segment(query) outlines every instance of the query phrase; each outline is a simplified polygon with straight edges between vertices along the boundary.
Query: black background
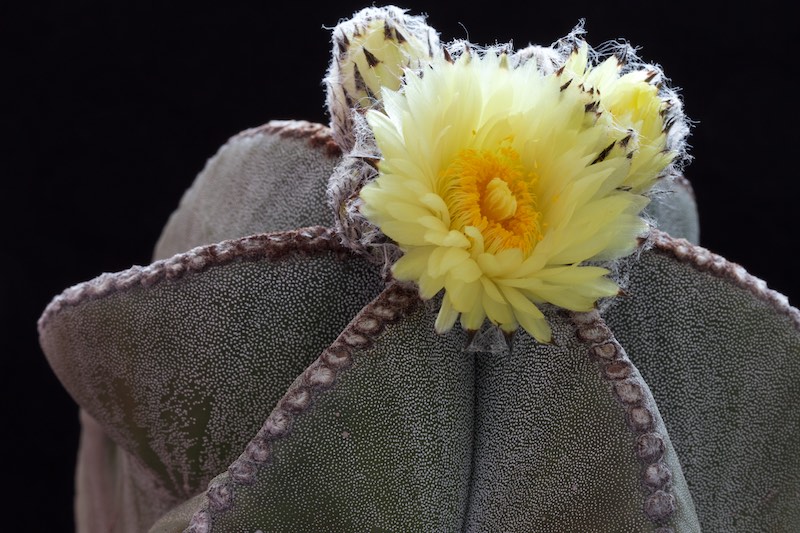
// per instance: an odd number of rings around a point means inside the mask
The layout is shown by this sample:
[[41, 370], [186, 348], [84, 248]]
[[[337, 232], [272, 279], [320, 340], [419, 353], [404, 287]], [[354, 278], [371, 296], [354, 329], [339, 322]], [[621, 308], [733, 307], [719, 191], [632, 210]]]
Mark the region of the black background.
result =
[[[0, 8], [3, 102], [2, 201], [2, 334], [6, 347], [2, 364], [4, 480], [19, 501], [4, 505], [3, 530], [71, 531], [72, 477], [78, 437], [77, 408], [52, 374], [38, 346], [35, 321], [49, 300], [68, 286], [134, 264], [147, 264], [160, 230], [185, 189], [217, 148], [236, 132], [275, 119], [293, 118], [327, 123], [321, 79], [328, 63], [329, 28], [365, 5], [354, 1], [315, 6], [304, 2], [188, 4], [141, 2], [69, 2]], [[521, 8], [505, 3], [417, 2], [402, 3], [415, 14], [426, 12], [444, 40], [467, 37], [477, 43], [504, 42], [550, 44], [585, 17], [590, 44], [623, 37], [641, 48], [644, 59], [660, 63], [684, 97], [686, 114], [696, 123], [690, 140], [695, 161], [686, 170], [695, 187], [701, 214], [701, 243], [738, 263], [798, 304], [796, 220], [798, 134], [796, 127], [800, 99], [796, 82], [796, 58], [790, 14], [767, 2], [750, 3], [749, 9], [701, 7], [702, 3], [565, 2]]]

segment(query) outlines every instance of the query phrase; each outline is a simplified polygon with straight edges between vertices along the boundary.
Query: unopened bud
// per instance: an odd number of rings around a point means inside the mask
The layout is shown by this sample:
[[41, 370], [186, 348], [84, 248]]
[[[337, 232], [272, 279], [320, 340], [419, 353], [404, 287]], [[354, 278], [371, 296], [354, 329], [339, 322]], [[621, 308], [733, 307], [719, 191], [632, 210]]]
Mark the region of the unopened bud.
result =
[[405, 69], [418, 69], [427, 64], [439, 51], [440, 46], [436, 32], [425, 23], [424, 17], [406, 15], [404, 10], [393, 6], [379, 8], [373, 7], [364, 9], [349, 19], [338, 24], [333, 30], [332, 41], [333, 46], [332, 59], [326, 78], [328, 108], [335, 140], [344, 151], [350, 150], [355, 142], [351, 113], [381, 106], [381, 94], [383, 87], [394, 91], [400, 88]]

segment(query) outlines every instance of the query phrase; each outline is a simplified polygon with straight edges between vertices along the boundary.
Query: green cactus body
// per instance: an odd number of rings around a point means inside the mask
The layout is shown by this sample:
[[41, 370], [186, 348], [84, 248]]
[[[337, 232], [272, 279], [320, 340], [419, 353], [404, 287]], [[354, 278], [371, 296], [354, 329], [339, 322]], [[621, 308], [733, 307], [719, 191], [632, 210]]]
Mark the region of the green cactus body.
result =
[[[524, 333], [516, 334], [510, 354], [496, 331], [482, 331], [469, 347], [464, 332], [436, 335], [431, 327], [436, 307], [391, 282], [383, 292], [380, 271], [338, 244], [330, 229], [315, 227], [223, 241], [70, 289], [50, 305], [40, 323], [43, 347], [54, 370], [85, 411], [77, 506], [80, 531], [103, 531], [103, 514], [124, 516], [114, 531], [178, 531], [213, 526], [214, 531], [366, 530], [646, 531], [668, 526], [674, 530], [790, 531], [798, 522], [798, 375], [800, 371], [797, 311], [741, 269], [693, 245], [658, 233], [651, 248], [629, 265], [628, 295], [598, 313], [553, 316], [555, 345], [539, 345]], [[338, 156], [328, 148], [323, 127], [299, 123], [278, 123], [233, 139], [211, 160], [165, 231], [160, 248], [189, 248], [208, 235], [195, 234], [217, 180], [241, 181], [285, 200], [303, 188], [287, 179], [302, 165], [308, 180], [321, 185]], [[663, 201], [691, 207], [675, 212], [657, 202], [651, 208], [660, 225], [696, 237], [693, 203], [684, 183]], [[259, 217], [228, 230], [216, 226], [216, 239], [230, 238], [255, 226], [279, 230], [282, 213], [261, 209]], [[102, 485], [109, 489], [102, 512], [87, 510]], [[325, 212], [307, 212], [308, 222], [325, 221]], [[291, 165], [279, 159], [279, 153], [291, 153]], [[214, 195], [223, 206], [230, 199]]]
[[[415, 285], [394, 279], [387, 264], [395, 250], [358, 241], [370, 224], [352, 218], [366, 174], [340, 147], [354, 145], [351, 121], [334, 130], [304, 122], [273, 122], [235, 136], [208, 162], [163, 231], [151, 265], [105, 275], [67, 290], [48, 306], [39, 322], [41, 344], [51, 367], [81, 408], [82, 434], [76, 478], [76, 524], [79, 532], [338, 531], [521, 531], [790, 532], [800, 525], [800, 312], [743, 269], [696, 245], [700, 233], [691, 186], [683, 177], [660, 184], [643, 216], [656, 227], [634, 256], [614, 263], [614, 277], [624, 281], [624, 293], [587, 312], [569, 312], [539, 301], [552, 333], [552, 343], [539, 343], [522, 328], [512, 335], [487, 323], [479, 330], [434, 332], [443, 296], [422, 300]], [[519, 65], [534, 58], [551, 74], [562, 58], [550, 49], [532, 47], [501, 61]], [[403, 12], [393, 9], [391, 24], [370, 22], [398, 44]], [[351, 115], [340, 104], [331, 115], [358, 121], [363, 108]], [[421, 20], [413, 19], [413, 32], [436, 37]], [[406, 49], [401, 56], [405, 66], [417, 61]]]

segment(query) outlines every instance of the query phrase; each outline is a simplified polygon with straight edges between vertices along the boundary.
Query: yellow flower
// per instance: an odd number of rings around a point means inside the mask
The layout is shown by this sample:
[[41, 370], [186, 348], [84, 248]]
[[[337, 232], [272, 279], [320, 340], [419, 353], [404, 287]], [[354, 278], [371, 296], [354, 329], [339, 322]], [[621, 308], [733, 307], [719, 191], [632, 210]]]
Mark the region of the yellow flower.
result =
[[[607, 277], [608, 269], [584, 265], [585, 261], [612, 260], [632, 253], [647, 225], [638, 215], [648, 202], [639, 183], [652, 183], [672, 159], [637, 153], [639, 138], [649, 138], [650, 130], [631, 132], [640, 123], [648, 126], [660, 107], [642, 110], [625, 83], [610, 76], [597, 81], [612, 87], [611, 111], [606, 113], [599, 92], [587, 89], [593, 71], [572, 68], [545, 75], [532, 60], [512, 70], [505, 56], [490, 50], [484, 54], [464, 53], [454, 63], [438, 57], [421, 75], [407, 75], [400, 91], [383, 90], [384, 109], [366, 114], [381, 154], [378, 177], [361, 189], [361, 213], [405, 252], [392, 268], [395, 278], [417, 282], [422, 297], [431, 298], [444, 289], [442, 304], [436, 323], [437, 332], [449, 331], [460, 315], [463, 328], [477, 331], [486, 317], [509, 333], [521, 326], [539, 341], [549, 342], [552, 334], [539, 305], [547, 303], [575, 311], [589, 311], [599, 298], [616, 295], [619, 287]], [[647, 176], [634, 177], [639, 168], [647, 170]]]
[[578, 75], [585, 89], [598, 91], [602, 99], [603, 109], [611, 114], [615, 122], [621, 127], [629, 130], [637, 136], [638, 150], [633, 153], [631, 171], [624, 183], [636, 192], [643, 192], [650, 188], [656, 178], [678, 155], [678, 150], [667, 150], [667, 134], [665, 130], [664, 117], [670, 106], [679, 104], [660, 95], [658, 85], [661, 81], [661, 71], [653, 66], [645, 66], [620, 75], [624, 64], [617, 55], [610, 56], [594, 69], [588, 69], [588, 45], [583, 44], [571, 55], [564, 67], [568, 75]]

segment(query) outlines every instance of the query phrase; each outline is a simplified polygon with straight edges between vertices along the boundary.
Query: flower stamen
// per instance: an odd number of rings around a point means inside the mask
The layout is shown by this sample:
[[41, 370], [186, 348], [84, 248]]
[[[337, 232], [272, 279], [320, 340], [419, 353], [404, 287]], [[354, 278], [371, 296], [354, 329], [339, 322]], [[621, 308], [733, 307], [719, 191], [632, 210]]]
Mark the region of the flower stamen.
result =
[[486, 252], [494, 253], [511, 248], [520, 248], [526, 255], [542, 237], [539, 221], [541, 217], [531, 190], [536, 180], [536, 174], [526, 174], [520, 162], [519, 154], [510, 146], [502, 146], [496, 150], [462, 150], [443, 173], [444, 197], [450, 211], [452, 229], [462, 231], [469, 226], [477, 227], [485, 237]]
[[485, 194], [481, 204], [481, 210], [488, 219], [500, 222], [506, 220], [514, 215], [517, 209], [517, 203], [516, 199], [505, 181], [500, 178], [493, 178], [486, 187]]

